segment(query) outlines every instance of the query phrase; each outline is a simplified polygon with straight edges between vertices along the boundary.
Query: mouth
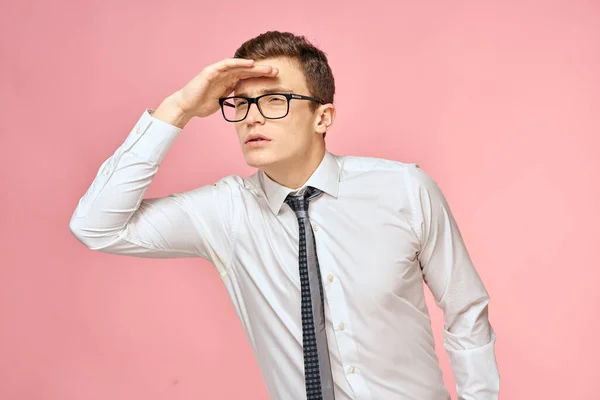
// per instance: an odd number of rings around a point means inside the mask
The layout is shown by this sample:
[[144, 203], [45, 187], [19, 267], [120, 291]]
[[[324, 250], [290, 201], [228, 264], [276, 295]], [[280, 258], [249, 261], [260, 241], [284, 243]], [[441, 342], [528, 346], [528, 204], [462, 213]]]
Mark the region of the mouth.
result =
[[254, 144], [270, 142], [271, 140], [261, 135], [251, 135], [245, 142], [245, 144]]

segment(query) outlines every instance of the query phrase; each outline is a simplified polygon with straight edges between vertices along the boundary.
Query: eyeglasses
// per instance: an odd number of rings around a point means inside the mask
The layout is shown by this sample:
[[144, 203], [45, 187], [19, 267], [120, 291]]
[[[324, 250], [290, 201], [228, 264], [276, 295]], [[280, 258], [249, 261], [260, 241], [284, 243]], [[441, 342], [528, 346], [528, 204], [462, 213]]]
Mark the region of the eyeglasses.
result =
[[286, 93], [271, 93], [252, 98], [248, 97], [236, 96], [221, 98], [219, 100], [224, 119], [230, 122], [238, 122], [243, 120], [247, 117], [251, 105], [255, 103], [261, 115], [267, 119], [280, 119], [286, 117], [289, 112], [289, 103], [291, 99], [315, 101], [321, 104], [326, 104], [320, 99], [302, 95]]

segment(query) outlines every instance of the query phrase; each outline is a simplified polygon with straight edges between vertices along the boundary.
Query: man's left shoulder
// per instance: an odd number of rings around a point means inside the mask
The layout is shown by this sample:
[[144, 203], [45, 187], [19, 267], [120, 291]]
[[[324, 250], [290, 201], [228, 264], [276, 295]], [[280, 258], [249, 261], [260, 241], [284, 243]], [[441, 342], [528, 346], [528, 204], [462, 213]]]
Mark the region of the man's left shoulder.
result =
[[345, 156], [336, 156], [341, 164], [343, 169], [349, 172], [368, 172], [375, 173], [379, 172], [384, 173], [395, 173], [405, 174], [412, 169], [419, 168], [418, 164], [414, 162], [403, 161], [379, 157], [365, 156], [343, 155]]

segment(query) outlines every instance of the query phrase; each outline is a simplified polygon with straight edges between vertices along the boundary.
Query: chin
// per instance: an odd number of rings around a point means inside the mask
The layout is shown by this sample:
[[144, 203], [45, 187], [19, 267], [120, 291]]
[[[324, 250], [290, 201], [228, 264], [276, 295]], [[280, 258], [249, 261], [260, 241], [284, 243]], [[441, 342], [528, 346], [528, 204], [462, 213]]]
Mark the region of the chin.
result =
[[280, 160], [277, 157], [269, 152], [257, 151], [252, 150], [245, 153], [244, 155], [247, 165], [256, 168], [264, 168], [273, 164]]

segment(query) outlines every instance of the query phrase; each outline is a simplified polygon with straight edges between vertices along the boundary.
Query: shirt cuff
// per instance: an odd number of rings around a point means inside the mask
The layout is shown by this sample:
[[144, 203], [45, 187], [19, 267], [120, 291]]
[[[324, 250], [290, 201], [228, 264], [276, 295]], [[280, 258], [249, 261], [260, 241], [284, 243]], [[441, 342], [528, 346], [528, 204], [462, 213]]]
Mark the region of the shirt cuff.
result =
[[146, 109], [131, 131], [121, 147], [121, 151], [133, 153], [139, 157], [158, 165], [162, 162], [168, 151], [182, 130], [182, 129], [159, 119], [152, 117], [153, 109]]
[[[475, 348], [458, 350], [447, 345], [445, 346], [456, 382], [456, 388], [459, 400], [497, 400], [499, 391], [499, 373], [494, 350], [496, 335], [492, 333], [490, 342], [480, 347]], [[447, 331], [443, 335], [450, 335]]]

